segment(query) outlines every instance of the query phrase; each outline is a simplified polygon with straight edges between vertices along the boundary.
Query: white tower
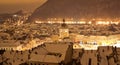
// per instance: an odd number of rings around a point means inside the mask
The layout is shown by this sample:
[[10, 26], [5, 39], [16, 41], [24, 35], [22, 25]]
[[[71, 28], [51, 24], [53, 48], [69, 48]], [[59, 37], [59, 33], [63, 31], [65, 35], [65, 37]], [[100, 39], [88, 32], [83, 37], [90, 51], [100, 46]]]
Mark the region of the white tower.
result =
[[69, 30], [66, 24], [65, 25], [65, 20], [63, 18], [63, 24], [61, 24], [61, 29], [60, 27], [59, 32], [60, 38], [70, 37], [69, 36]]

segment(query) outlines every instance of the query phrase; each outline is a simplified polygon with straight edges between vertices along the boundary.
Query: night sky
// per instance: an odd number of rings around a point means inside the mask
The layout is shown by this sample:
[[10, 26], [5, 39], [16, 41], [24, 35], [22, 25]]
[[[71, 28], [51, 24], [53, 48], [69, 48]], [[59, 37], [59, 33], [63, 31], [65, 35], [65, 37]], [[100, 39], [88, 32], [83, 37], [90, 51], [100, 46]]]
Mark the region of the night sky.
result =
[[47, 0], [0, 0], [0, 13], [13, 13], [19, 10], [21, 10], [32, 11], [38, 7]]

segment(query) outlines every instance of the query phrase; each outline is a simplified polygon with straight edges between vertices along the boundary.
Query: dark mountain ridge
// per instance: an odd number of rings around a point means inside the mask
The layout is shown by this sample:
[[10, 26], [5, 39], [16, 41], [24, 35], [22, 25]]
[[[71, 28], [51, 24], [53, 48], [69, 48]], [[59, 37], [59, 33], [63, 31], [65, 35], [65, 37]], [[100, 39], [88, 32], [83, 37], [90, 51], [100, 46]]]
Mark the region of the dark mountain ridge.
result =
[[120, 16], [120, 0], [48, 0], [46, 3], [39, 7], [34, 11], [32, 15], [29, 19], [30, 21], [34, 21], [35, 19], [46, 20], [49, 18], [72, 18], [76, 19], [80, 18], [84, 18], [88, 19], [93, 18], [111, 18], [109, 19], [119, 18]]

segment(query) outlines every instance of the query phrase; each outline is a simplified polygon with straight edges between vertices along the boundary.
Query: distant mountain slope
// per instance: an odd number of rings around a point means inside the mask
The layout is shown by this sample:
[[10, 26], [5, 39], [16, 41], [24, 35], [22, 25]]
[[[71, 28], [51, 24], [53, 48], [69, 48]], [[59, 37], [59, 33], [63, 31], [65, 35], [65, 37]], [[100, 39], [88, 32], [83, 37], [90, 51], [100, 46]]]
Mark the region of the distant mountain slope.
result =
[[13, 13], [19, 10], [24, 10], [32, 12], [39, 6], [43, 4], [43, 3], [47, 1], [45, 0], [0, 0], [0, 14], [5, 13]]
[[48, 18], [114, 18], [118, 17], [116, 18], [120, 17], [120, 0], [48, 0], [45, 4], [39, 7], [34, 11], [32, 15], [29, 19], [31, 21], [35, 20], [36, 19], [46, 20]]

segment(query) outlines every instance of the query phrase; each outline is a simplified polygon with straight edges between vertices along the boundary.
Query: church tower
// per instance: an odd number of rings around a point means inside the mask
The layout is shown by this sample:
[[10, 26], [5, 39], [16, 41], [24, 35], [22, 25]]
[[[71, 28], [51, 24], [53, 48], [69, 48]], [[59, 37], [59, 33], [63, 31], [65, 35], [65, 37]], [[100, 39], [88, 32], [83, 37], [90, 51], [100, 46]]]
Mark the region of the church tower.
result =
[[69, 37], [69, 31], [68, 27], [65, 23], [65, 19], [63, 19], [63, 24], [62, 22], [61, 26], [59, 30], [59, 35], [61, 39], [62, 37], [62, 39], [66, 37]]

